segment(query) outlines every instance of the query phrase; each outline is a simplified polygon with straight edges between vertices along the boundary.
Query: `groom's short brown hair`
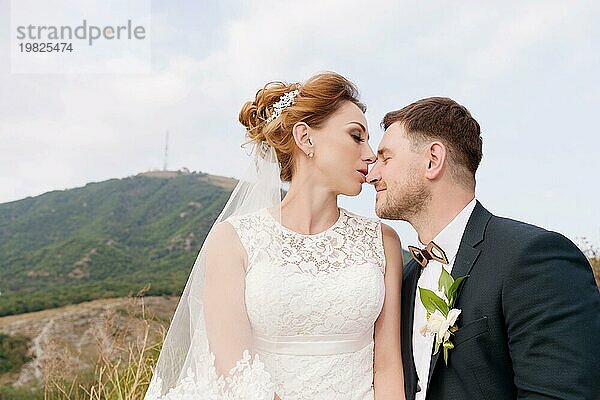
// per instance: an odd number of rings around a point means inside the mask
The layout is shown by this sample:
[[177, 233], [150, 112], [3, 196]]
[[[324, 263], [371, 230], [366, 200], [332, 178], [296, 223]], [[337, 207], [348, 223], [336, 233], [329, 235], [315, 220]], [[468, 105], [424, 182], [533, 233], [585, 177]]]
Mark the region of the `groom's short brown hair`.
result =
[[392, 123], [401, 122], [413, 144], [419, 144], [428, 140], [438, 140], [445, 144], [448, 149], [449, 157], [452, 161], [451, 170], [455, 179], [471, 188], [475, 187], [475, 174], [482, 158], [482, 139], [480, 133], [480, 126], [467, 109], [450, 98], [440, 97], [432, 97], [419, 100], [399, 110], [387, 113], [382, 122], [382, 128], [387, 129]]

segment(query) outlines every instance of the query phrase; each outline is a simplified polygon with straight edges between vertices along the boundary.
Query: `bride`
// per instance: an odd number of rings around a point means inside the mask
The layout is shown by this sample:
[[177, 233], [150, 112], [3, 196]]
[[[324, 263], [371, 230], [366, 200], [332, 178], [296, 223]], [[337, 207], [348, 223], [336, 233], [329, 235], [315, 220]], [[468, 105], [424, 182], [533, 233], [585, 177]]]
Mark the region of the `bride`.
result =
[[[241, 179], [201, 249], [172, 321], [145, 400], [221, 399], [284, 400], [355, 400], [404, 398], [403, 374], [400, 350], [400, 289], [402, 278], [401, 246], [395, 231], [378, 221], [354, 214], [337, 206], [338, 195], [356, 196], [360, 193], [368, 167], [376, 158], [369, 145], [365, 109], [353, 84], [338, 74], [329, 72], [315, 75], [303, 84], [270, 83], [257, 92], [254, 100], [245, 103], [238, 117], [246, 129], [249, 142], [254, 144], [252, 164], [247, 175]], [[281, 201], [281, 181], [289, 183], [289, 190]]]

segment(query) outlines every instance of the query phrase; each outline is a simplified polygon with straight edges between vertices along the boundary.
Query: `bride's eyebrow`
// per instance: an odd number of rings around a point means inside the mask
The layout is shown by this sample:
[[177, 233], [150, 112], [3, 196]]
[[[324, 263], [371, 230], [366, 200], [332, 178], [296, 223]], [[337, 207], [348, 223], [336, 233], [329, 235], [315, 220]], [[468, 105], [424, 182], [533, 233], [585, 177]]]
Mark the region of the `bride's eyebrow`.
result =
[[352, 121], [347, 123], [348, 125], [351, 124], [356, 124], [360, 126], [363, 132], [365, 132], [367, 135], [367, 140], [369, 140], [369, 135], [367, 131], [365, 126], [361, 123], [356, 121]]

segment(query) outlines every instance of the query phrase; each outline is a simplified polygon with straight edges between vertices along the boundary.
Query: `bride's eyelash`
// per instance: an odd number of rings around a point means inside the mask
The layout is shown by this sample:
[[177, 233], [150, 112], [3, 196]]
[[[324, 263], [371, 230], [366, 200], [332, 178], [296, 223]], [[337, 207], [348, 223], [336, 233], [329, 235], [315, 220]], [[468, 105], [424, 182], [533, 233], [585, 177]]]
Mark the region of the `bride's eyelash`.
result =
[[355, 133], [351, 135], [354, 139], [361, 143], [365, 141], [365, 138], [364, 140], [360, 134], [358, 134]]

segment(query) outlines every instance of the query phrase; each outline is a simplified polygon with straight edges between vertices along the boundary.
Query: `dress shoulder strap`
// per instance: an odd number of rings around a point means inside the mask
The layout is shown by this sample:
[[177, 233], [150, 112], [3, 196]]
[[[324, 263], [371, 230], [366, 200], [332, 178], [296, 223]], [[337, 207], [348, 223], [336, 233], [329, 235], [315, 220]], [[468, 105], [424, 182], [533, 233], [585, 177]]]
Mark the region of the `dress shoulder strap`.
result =
[[351, 231], [353, 236], [352, 240], [360, 241], [364, 243], [368, 244], [367, 248], [379, 265], [382, 273], [385, 273], [386, 262], [383, 243], [382, 224], [380, 220], [363, 216], [344, 210], [343, 210], [347, 217], [345, 224], [352, 228]]
[[260, 252], [256, 251], [265, 245], [262, 242], [270, 240], [268, 236], [268, 229], [266, 217], [266, 210], [260, 210], [258, 211], [242, 215], [238, 215], [227, 218], [225, 221], [231, 224], [237, 234], [242, 245], [247, 255], [248, 263], [247, 272], [254, 263], [256, 254]]

